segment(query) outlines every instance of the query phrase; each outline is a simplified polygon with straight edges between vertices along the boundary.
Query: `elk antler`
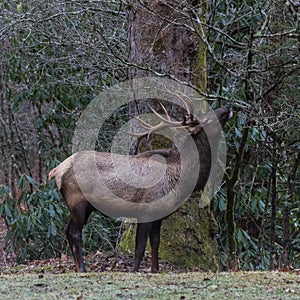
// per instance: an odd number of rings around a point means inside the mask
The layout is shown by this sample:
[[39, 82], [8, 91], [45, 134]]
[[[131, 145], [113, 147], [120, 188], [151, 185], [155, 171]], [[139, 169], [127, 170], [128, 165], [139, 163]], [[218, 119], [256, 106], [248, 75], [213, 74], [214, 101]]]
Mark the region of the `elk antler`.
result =
[[149, 107], [152, 112], [160, 119], [160, 123], [156, 125], [153, 126], [149, 124], [143, 120], [138, 117], [134, 116], [135, 119], [139, 121], [141, 127], [147, 130], [146, 132], [136, 133], [130, 133], [130, 135], [140, 138], [147, 136], [147, 140], [151, 134], [151, 133], [159, 131], [166, 128], [182, 126], [182, 121], [172, 121], [166, 109], [160, 101], [159, 100], [160, 105], [164, 111], [166, 115], [166, 118], [161, 115], [150, 106]]
[[[138, 120], [141, 126], [142, 127], [147, 130], [146, 132], [136, 133], [130, 133], [130, 135], [140, 138], [147, 136], [147, 140], [151, 134], [151, 133], [159, 131], [166, 128], [173, 127], [184, 127], [185, 125], [185, 118], [181, 121], [172, 121], [172, 120], [167, 111], [164, 105], [159, 101], [159, 103], [163, 110], [166, 116], [166, 118], [164, 117], [155, 110], [150, 106], [149, 107], [150, 110], [160, 119], [160, 123], [156, 125], [153, 126], [147, 123], [143, 120], [138, 117], [133, 117], [137, 120]], [[178, 91], [176, 94], [178, 97], [183, 103], [190, 119], [193, 120], [193, 113], [194, 109], [193, 105], [192, 100], [182, 93]]]
[[192, 100], [190, 98], [180, 91], [177, 91], [175, 94], [182, 102], [184, 104], [186, 111], [187, 109], [187, 114], [192, 117], [193, 117], [194, 113], [194, 106]]

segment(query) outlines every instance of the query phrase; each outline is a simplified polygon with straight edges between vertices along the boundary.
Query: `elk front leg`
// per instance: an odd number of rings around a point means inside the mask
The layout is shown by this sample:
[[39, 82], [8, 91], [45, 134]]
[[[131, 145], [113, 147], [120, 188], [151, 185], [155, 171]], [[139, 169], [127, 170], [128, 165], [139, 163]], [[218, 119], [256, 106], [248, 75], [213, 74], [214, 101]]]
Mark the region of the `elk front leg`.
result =
[[160, 242], [160, 231], [162, 219], [154, 222], [150, 233], [150, 242], [152, 253], [152, 261], [151, 272], [153, 273], [157, 273], [159, 270], [159, 263], [158, 254]]
[[136, 272], [139, 270], [140, 264], [145, 252], [146, 245], [148, 237], [152, 228], [153, 222], [148, 222], [150, 223], [138, 223], [137, 226], [136, 234], [135, 247], [135, 252], [134, 267], [133, 271]]

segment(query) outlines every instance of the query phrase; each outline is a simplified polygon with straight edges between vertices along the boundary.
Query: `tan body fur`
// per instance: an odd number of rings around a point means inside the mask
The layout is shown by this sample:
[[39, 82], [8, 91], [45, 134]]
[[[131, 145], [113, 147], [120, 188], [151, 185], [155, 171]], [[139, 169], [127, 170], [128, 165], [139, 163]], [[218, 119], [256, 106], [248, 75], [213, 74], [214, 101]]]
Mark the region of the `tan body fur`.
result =
[[[158, 272], [158, 251], [160, 235], [160, 227], [162, 219], [179, 207], [192, 191], [202, 190], [207, 182], [211, 168], [211, 147], [218, 147], [218, 139], [222, 128], [231, 115], [229, 108], [223, 107], [207, 114], [198, 119], [194, 119], [192, 115], [183, 121], [182, 125], [188, 130], [193, 141], [196, 146], [197, 158], [195, 162], [189, 143], [184, 143], [181, 149], [170, 149], [154, 150], [131, 156], [92, 151], [84, 151], [75, 153], [49, 172], [49, 179], [54, 178], [59, 189], [70, 211], [71, 219], [66, 229], [66, 233], [75, 259], [76, 271], [85, 271], [81, 247], [82, 239], [82, 229], [92, 211], [98, 210], [107, 215], [114, 217], [124, 217], [137, 218], [139, 223], [137, 229], [134, 271], [138, 270], [145, 248], [146, 242], [149, 236], [152, 249], [152, 272]], [[192, 170], [196, 170], [199, 165], [199, 172], [195, 174]], [[210, 135], [210, 140], [206, 137]], [[184, 156], [179, 155], [184, 152]], [[154, 214], [157, 218], [153, 219]]]

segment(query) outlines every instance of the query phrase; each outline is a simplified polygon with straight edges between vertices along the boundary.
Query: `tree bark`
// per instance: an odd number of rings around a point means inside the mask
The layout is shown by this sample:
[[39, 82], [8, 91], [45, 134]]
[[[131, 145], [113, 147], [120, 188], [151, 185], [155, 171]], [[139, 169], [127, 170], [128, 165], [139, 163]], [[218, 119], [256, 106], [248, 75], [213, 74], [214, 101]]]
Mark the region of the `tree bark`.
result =
[[[178, 81], [194, 85], [204, 91], [206, 87], [206, 46], [195, 33], [197, 31], [192, 19], [195, 12], [201, 10], [203, 17], [206, 5], [206, 1], [169, 1], [165, 2], [156, 0], [154, 1], [129, 1], [128, 8], [129, 59], [131, 66], [128, 75], [129, 79], [139, 78], [158, 75], [173, 78]], [[219, 228], [209, 207], [199, 209], [199, 194], [193, 194], [187, 202], [176, 212], [163, 221], [162, 226], [160, 254], [160, 259], [185, 267], [197, 267], [207, 271], [218, 271], [218, 248], [215, 236]], [[135, 226], [131, 225], [125, 232], [119, 246], [120, 250], [134, 249], [134, 242]], [[141, 107], [137, 101], [133, 101], [130, 108], [132, 114], [138, 114], [146, 111], [146, 107]], [[177, 110], [171, 105], [167, 110], [173, 110], [173, 114], [181, 115], [183, 111]], [[161, 139], [158, 143], [161, 149], [162, 143]], [[152, 147], [156, 147], [154, 141]]]

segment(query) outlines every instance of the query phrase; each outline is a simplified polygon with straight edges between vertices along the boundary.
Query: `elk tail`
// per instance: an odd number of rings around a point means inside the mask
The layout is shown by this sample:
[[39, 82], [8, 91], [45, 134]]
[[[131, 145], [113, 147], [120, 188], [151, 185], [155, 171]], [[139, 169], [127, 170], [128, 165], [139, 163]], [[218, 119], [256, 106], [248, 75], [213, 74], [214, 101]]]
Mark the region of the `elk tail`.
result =
[[49, 173], [48, 176], [48, 181], [50, 181], [54, 176], [55, 178], [57, 167], [53, 168]]

